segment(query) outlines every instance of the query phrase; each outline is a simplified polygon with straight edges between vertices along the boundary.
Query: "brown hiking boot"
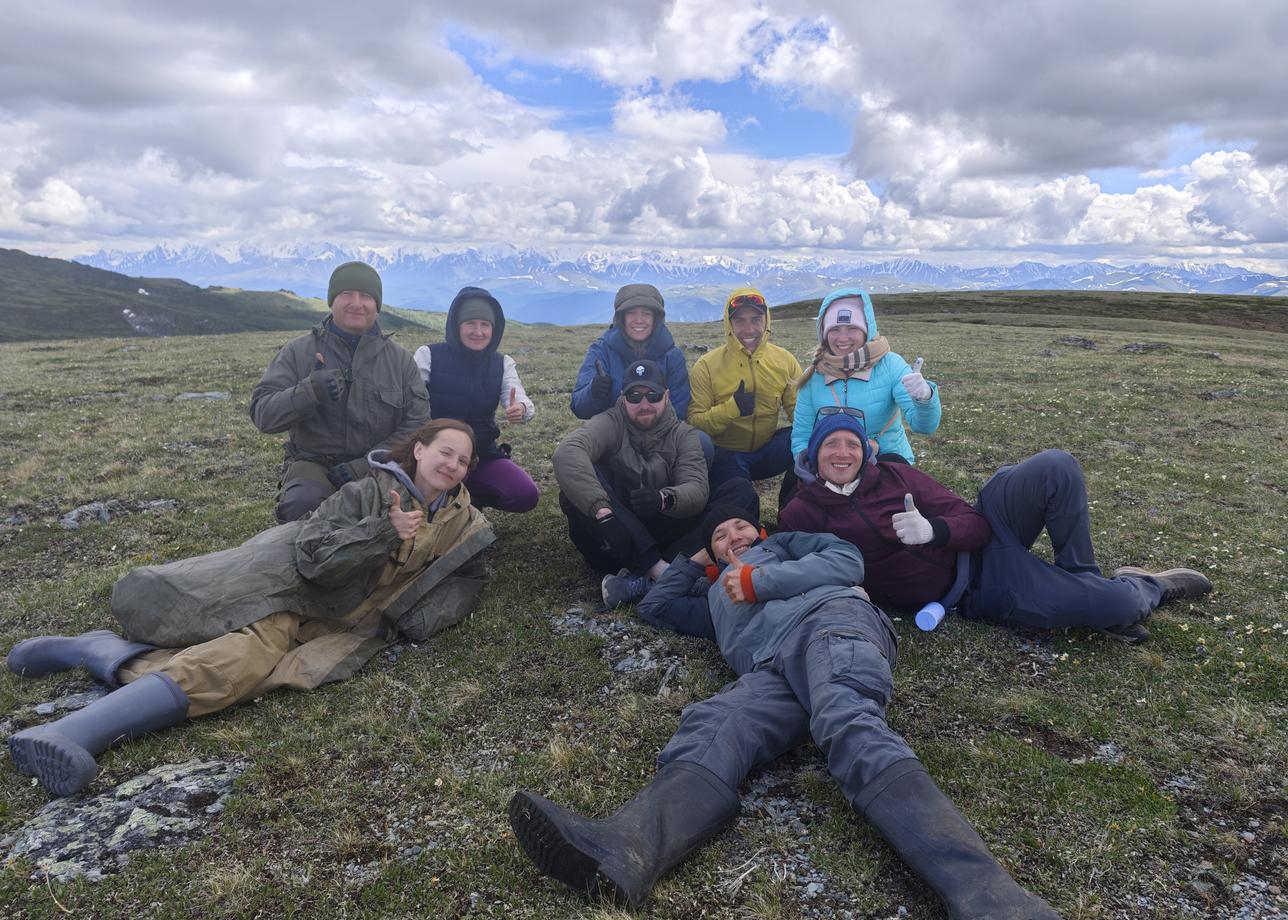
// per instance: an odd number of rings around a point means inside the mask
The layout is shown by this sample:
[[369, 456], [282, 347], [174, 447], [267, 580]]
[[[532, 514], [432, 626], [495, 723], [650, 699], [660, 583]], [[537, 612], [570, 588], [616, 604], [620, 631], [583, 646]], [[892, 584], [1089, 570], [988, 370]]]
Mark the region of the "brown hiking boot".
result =
[[1211, 591], [1212, 585], [1209, 579], [1198, 571], [1186, 568], [1174, 568], [1158, 572], [1153, 572], [1136, 566], [1123, 566], [1113, 571], [1113, 577], [1150, 577], [1157, 581], [1162, 591], [1159, 603], [1160, 607], [1175, 600], [1199, 597]]

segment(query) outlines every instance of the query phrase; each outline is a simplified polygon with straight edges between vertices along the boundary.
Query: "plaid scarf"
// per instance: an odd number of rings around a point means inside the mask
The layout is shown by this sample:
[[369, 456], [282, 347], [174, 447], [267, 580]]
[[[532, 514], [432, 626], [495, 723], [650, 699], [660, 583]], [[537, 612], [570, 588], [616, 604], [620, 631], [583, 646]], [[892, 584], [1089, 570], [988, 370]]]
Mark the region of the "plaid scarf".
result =
[[873, 366], [891, 350], [887, 340], [884, 336], [877, 336], [867, 342], [858, 350], [842, 356], [836, 356], [825, 350], [815, 358], [814, 365], [816, 370], [824, 376], [825, 382], [859, 376], [863, 379], [867, 379]]

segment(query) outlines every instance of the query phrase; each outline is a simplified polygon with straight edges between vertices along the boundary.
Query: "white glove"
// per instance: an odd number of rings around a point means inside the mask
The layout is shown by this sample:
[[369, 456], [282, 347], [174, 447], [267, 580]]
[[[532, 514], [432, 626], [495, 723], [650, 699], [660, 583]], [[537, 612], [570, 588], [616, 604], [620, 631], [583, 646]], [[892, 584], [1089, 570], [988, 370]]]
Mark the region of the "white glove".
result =
[[892, 523], [896, 534], [902, 543], [906, 545], [919, 545], [928, 543], [932, 540], [934, 535], [932, 526], [929, 522], [915, 507], [913, 497], [910, 493], [905, 495], [904, 502], [905, 512], [892, 514]]
[[910, 372], [901, 378], [901, 382], [907, 392], [914, 400], [922, 402], [930, 399], [933, 394], [930, 384], [923, 376], [921, 372], [925, 359], [919, 356], [914, 363]]

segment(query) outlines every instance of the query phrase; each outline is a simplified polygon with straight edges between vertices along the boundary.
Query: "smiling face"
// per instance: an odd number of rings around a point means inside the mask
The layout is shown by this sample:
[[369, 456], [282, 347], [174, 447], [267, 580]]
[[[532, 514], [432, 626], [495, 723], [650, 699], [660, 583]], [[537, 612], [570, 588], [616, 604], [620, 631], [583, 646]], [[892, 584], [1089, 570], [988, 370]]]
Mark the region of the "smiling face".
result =
[[628, 339], [634, 342], [642, 342], [648, 339], [653, 331], [655, 323], [655, 314], [651, 308], [639, 306], [631, 308], [625, 311], [622, 317], [623, 329]]
[[344, 331], [356, 335], [365, 334], [375, 323], [378, 311], [375, 298], [368, 293], [352, 290], [345, 290], [337, 294], [331, 305], [331, 314], [335, 325]]
[[739, 518], [730, 518], [717, 526], [712, 533], [711, 548], [717, 562], [729, 562], [732, 554], [739, 555], [754, 543], [761, 536], [754, 524]]
[[[647, 430], [654, 426], [669, 403], [669, 391], [663, 390], [661, 394], [661, 399], [657, 403], [650, 402], [647, 396], [637, 403], [633, 403], [628, 399], [623, 400], [624, 407], [629, 421], [640, 429]], [[635, 393], [659, 392], [654, 386], [645, 384], [636, 384], [623, 391], [624, 396]]]
[[462, 344], [471, 350], [480, 351], [484, 350], [491, 342], [493, 333], [493, 325], [489, 320], [471, 319], [460, 324], [458, 330]]
[[738, 307], [732, 315], [730, 321], [734, 335], [748, 353], [754, 352], [764, 335], [766, 323], [766, 317], [764, 312], [754, 307]]
[[861, 472], [863, 460], [863, 443], [855, 433], [848, 431], [837, 431], [825, 438], [818, 450], [818, 473], [825, 481], [840, 486], [845, 485], [855, 480]]
[[416, 461], [416, 471], [413, 481], [428, 502], [460, 484], [468, 474], [472, 451], [471, 439], [465, 432], [454, 429], [440, 430], [428, 443], [416, 443], [413, 448], [413, 456]]
[[866, 334], [862, 327], [847, 324], [835, 326], [828, 330], [826, 336], [827, 346], [830, 353], [838, 357], [850, 354], [860, 348], [866, 340]]

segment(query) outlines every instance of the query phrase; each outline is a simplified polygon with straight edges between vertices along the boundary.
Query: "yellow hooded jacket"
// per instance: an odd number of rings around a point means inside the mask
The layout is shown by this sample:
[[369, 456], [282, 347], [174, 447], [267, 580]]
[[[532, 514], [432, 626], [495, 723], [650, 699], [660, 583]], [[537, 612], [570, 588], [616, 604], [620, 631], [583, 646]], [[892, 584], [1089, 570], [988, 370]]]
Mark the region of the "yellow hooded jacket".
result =
[[[787, 419], [791, 420], [796, 400], [795, 380], [803, 373], [799, 362], [788, 350], [770, 343], [770, 312], [766, 310], [765, 333], [754, 352], [749, 354], [734, 334], [729, 314], [729, 304], [738, 296], [761, 293], [753, 288], [742, 288], [734, 291], [726, 301], [722, 314], [727, 343], [701, 356], [690, 372], [692, 399], [688, 409], [687, 422], [710, 435], [717, 447], [740, 452], [757, 450], [769, 441], [779, 426], [780, 407], [785, 410]], [[745, 381], [747, 392], [757, 395], [754, 414], [742, 417], [732, 397], [740, 383]]]

